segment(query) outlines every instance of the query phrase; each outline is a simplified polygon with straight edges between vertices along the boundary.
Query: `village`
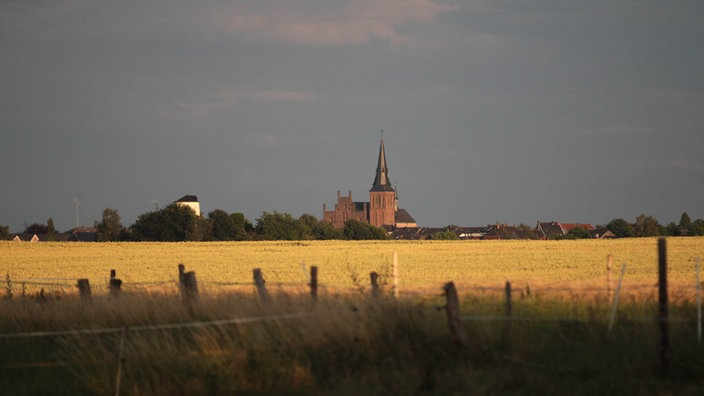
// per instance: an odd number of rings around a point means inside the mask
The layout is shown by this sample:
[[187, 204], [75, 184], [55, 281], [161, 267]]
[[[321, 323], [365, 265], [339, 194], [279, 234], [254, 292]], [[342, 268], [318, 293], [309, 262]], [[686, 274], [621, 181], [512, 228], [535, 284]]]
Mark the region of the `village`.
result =
[[[397, 240], [420, 240], [443, 239], [475, 240], [484, 239], [525, 239], [536, 240], [576, 238], [615, 238], [615, 234], [604, 227], [595, 227], [590, 224], [550, 222], [538, 221], [536, 226], [497, 224], [475, 227], [469, 227], [450, 225], [441, 228], [419, 226], [414, 218], [405, 209], [399, 208], [398, 194], [390, 179], [383, 138], [381, 138], [375, 176], [369, 195], [369, 202], [354, 202], [351, 190], [346, 197], [337, 191], [337, 202], [331, 210], [323, 203], [323, 217], [319, 222], [313, 215], [305, 215], [307, 226], [312, 231], [307, 233], [293, 233], [291, 237], [280, 238], [254, 235], [250, 238], [226, 238], [226, 240], [291, 239], [344, 239], [345, 234], [338, 231], [344, 230], [350, 220], [368, 227], [374, 227], [384, 231], [369, 239], [383, 238]], [[123, 228], [121, 223], [119, 233], [122, 237], [105, 239], [98, 228], [107, 221], [114, 221], [114, 217], [119, 217], [116, 211], [106, 209], [107, 216], [113, 220], [104, 219], [100, 225], [97, 221], [94, 227], [82, 227], [78, 225], [68, 232], [55, 232], [52, 222], [46, 226], [38, 224], [27, 227], [23, 233], [14, 235], [13, 241], [29, 241], [90, 242], [110, 240], [140, 240], [140, 238], [131, 238], [132, 230]], [[183, 224], [203, 222], [200, 203], [196, 195], [187, 194], [172, 203], [194, 216]], [[211, 232], [201, 232], [201, 237], [194, 240], [223, 240], [212, 232], [215, 220], [209, 217], [216, 217], [214, 210], [201, 226], [193, 228], [207, 229], [211, 228]], [[312, 232], [313, 228], [334, 229], [339, 232]], [[248, 221], [242, 218], [241, 225], [243, 229]], [[290, 223], [281, 227], [293, 227]], [[250, 226], [250, 231], [254, 231], [254, 227]], [[158, 240], [162, 238], [146, 238]]]
[[[408, 211], [400, 207], [396, 187], [391, 184], [383, 137], [380, 143], [375, 175], [369, 194], [369, 201], [354, 201], [351, 190], [345, 195], [337, 190], [337, 201], [331, 209], [324, 203], [321, 220], [310, 214], [303, 214], [297, 220], [287, 213], [265, 212], [253, 224], [240, 213], [229, 214], [219, 209], [209, 212], [206, 217], [202, 216], [200, 203], [196, 195], [187, 194], [163, 209], [141, 215], [133, 226], [123, 227], [116, 209], [105, 208], [101, 222], [96, 221], [93, 227], [78, 226], [66, 232], [56, 232], [51, 221], [46, 225], [36, 223], [26, 227], [24, 232], [10, 235], [6, 230], [4, 239], [33, 242], [44, 241], [71, 242], [122, 241], [169, 241], [188, 240], [197, 241], [240, 240], [380, 239], [403, 240], [501, 240], [505, 239], [520, 240], [591, 239], [654, 236], [694, 236], [704, 234], [704, 219], [692, 221], [686, 213], [682, 214], [679, 224], [672, 222], [665, 227], [652, 217], [641, 214], [632, 224], [622, 219], [615, 219], [603, 226], [585, 223], [538, 220], [535, 226], [498, 223], [481, 226], [448, 225], [444, 227], [420, 226]], [[169, 230], [166, 236], [157, 229], [173, 229], [175, 224], [182, 229], [175, 235]], [[165, 215], [153, 216], [166, 211]]]

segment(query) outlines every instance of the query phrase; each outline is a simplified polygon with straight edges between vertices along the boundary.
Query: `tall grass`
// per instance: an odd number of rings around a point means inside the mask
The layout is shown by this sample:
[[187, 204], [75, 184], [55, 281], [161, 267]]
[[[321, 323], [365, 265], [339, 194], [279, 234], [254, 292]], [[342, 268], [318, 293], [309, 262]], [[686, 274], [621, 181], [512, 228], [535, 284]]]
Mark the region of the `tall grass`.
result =
[[[525, 293], [514, 300], [514, 317], [528, 319], [507, 324], [503, 321], [464, 321], [472, 346], [468, 351], [454, 344], [448, 330], [440, 289], [433, 296], [373, 300], [361, 294], [323, 294], [316, 303], [306, 295], [278, 293], [265, 305], [253, 293], [205, 294], [197, 304], [184, 305], [176, 295], [146, 295], [142, 293], [124, 293], [118, 301], [99, 295], [87, 304], [72, 296], [46, 301], [18, 298], [0, 301], [0, 333], [127, 327], [124, 345], [120, 393], [140, 395], [279, 394], [292, 395], [459, 394], [697, 394], [701, 389], [704, 371], [703, 347], [696, 341], [695, 309], [687, 299], [674, 303], [670, 310], [677, 319], [671, 323], [671, 376], [659, 377], [658, 340], [654, 299], [627, 299], [618, 312], [617, 324], [610, 335], [607, 330], [610, 307], [604, 299], [551, 298]], [[67, 334], [59, 336], [26, 338], [0, 338], [0, 393], [7, 394], [115, 394], [121, 332], [117, 331], [103, 334]], [[462, 316], [503, 316], [503, 302], [495, 294], [462, 294]], [[145, 326], [279, 315], [302, 312], [301, 317], [197, 327], [146, 330]]]

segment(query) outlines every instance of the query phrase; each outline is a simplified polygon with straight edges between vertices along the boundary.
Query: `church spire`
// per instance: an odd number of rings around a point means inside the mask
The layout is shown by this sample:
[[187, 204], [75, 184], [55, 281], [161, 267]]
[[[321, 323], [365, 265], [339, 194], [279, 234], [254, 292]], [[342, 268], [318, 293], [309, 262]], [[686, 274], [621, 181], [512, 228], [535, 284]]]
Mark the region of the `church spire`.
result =
[[386, 162], [385, 150], [384, 146], [383, 135], [383, 129], [382, 132], [382, 136], [380, 144], [379, 154], [378, 161], [375, 178], [371, 191], [394, 191], [388, 176], [388, 168]]

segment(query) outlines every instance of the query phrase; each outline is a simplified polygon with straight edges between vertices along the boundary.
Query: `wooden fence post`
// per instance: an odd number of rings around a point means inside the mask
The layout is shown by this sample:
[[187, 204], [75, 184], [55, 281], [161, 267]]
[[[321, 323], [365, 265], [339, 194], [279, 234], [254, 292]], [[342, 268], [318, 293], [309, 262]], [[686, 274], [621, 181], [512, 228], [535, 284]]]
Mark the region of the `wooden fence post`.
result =
[[198, 289], [196, 276], [194, 271], [191, 271], [184, 273], [184, 285], [183, 283], [184, 296], [187, 301], [196, 301], [199, 297], [199, 293]]
[[506, 281], [505, 288], [505, 300], [506, 298], [505, 312], [506, 322], [505, 327], [505, 331], [508, 332], [511, 326], [512, 310], [512, 296], [511, 283], [508, 281]]
[[667, 250], [665, 238], [658, 238], [659, 276], [658, 288], [659, 316], [658, 318], [660, 331], [660, 366], [662, 375], [669, 376], [669, 323], [668, 300], [667, 269]]
[[701, 293], [700, 270], [700, 258], [697, 256], [695, 265], [696, 275], [696, 294], [697, 316], [697, 337], [700, 344], [702, 340], [702, 320], [701, 297]]
[[121, 334], [119, 347], [118, 354], [118, 360], [117, 364], [118, 364], [116, 375], [115, 388], [115, 395], [119, 396], [120, 392], [122, 376], [123, 366], [125, 360], [123, 359], [124, 353], [124, 347], [127, 330], [127, 327], [123, 327]]
[[611, 298], [611, 290], [612, 276], [612, 272], [613, 256], [609, 254], [608, 256], [607, 254], [607, 267], [606, 265], [607, 273], [607, 299], [610, 300]]
[[182, 286], [183, 284], [183, 279], [185, 271], [185, 265], [181, 263], [178, 264], [179, 278], [179, 286]]
[[121, 280], [116, 278], [116, 272], [113, 268], [111, 271], [109, 283], [109, 292], [110, 296], [116, 299], [119, 298], [121, 290], [121, 286], [122, 282]]
[[448, 325], [451, 334], [455, 342], [460, 346], [464, 348], [469, 348], [470, 345], [468, 336], [459, 318], [460, 316], [460, 306], [457, 291], [453, 282], [448, 282], [443, 287], [446, 298], [446, 304], [445, 308], [447, 313]]
[[13, 297], [12, 283], [10, 278], [9, 273], [6, 273], [6, 294], [5, 298], [10, 301]]
[[626, 266], [625, 261], [622, 265], [619, 279], [615, 293], [613, 302], [611, 315], [607, 333], [610, 334], [613, 328], [615, 321], [619, 300], [622, 283], [625, 274]]
[[261, 301], [267, 303], [269, 302], [269, 297], [266, 289], [265, 282], [261, 269], [257, 268], [253, 270], [253, 276], [255, 285]]
[[371, 293], [372, 297], [376, 299], [377, 298], [381, 295], [381, 290], [378, 283], [379, 274], [375, 272], [371, 272], [370, 274], [371, 288]]
[[79, 290], [79, 294], [81, 298], [82, 301], [86, 301], [90, 302], [91, 300], [91, 290], [89, 280], [86, 278], [82, 278], [77, 280], [77, 287]]
[[196, 276], [194, 271], [185, 272], [185, 264], [178, 264], [179, 274], [179, 287], [181, 295], [182, 301], [187, 304], [198, 300], [199, 294], [197, 284]]
[[398, 257], [397, 252], [394, 252], [392, 258], [392, 267], [393, 289], [393, 298], [398, 299], [399, 292], [398, 287]]
[[317, 300], [318, 282], [318, 270], [317, 266], [311, 266], [310, 269], [310, 285], [309, 283], [311, 296], [314, 300]]

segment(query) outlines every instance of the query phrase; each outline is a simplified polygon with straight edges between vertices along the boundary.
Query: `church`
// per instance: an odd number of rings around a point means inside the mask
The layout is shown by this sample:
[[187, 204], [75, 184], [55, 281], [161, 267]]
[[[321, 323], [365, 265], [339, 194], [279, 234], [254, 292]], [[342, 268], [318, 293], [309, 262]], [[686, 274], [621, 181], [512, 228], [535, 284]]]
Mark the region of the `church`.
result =
[[339, 190], [337, 194], [337, 202], [332, 210], [327, 210], [327, 205], [323, 203], [323, 220], [330, 222], [337, 228], [344, 228], [345, 221], [354, 220], [384, 228], [388, 231], [400, 228], [412, 228], [417, 227], [416, 222], [406, 210], [398, 208], [398, 196], [396, 190], [390, 182], [383, 139], [381, 138], [375, 178], [369, 193], [369, 202], [354, 202], [352, 196], [352, 192], [348, 191], [348, 196], [342, 196]]

